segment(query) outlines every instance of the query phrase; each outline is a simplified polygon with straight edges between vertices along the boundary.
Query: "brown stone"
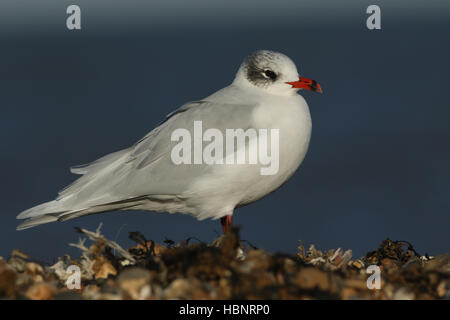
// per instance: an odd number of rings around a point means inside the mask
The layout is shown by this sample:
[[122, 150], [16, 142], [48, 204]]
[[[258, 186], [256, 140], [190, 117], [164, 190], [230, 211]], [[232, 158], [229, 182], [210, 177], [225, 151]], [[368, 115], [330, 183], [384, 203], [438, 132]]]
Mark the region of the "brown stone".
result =
[[360, 269], [364, 267], [363, 263], [361, 261], [357, 260], [355, 261], [353, 261], [352, 266], [358, 269]]
[[311, 289], [318, 288], [323, 291], [328, 290], [329, 286], [329, 281], [327, 273], [311, 267], [307, 267], [300, 270], [296, 277], [296, 283], [301, 287], [305, 289]]
[[199, 280], [192, 278], [187, 279], [181, 278], [173, 281], [164, 292], [164, 298], [169, 299], [211, 299], [210, 295], [202, 288], [202, 284]]
[[450, 254], [442, 254], [438, 255], [433, 259], [426, 262], [425, 267], [426, 270], [434, 270], [449, 274], [450, 274]]
[[138, 299], [142, 298], [141, 295], [141, 290], [150, 282], [151, 276], [150, 272], [144, 269], [140, 268], [129, 268], [122, 272], [118, 278], [118, 282], [120, 289], [124, 291], [128, 297], [134, 299]]
[[34, 282], [42, 282], [44, 281], [45, 273], [44, 268], [40, 265], [38, 263], [32, 262], [28, 262], [25, 267], [25, 274], [30, 275]]
[[10, 298], [14, 297], [17, 291], [16, 285], [16, 281], [18, 276], [16, 272], [4, 262], [3, 258], [0, 262], [0, 297], [6, 296]]
[[34, 262], [30, 262], [26, 264], [26, 273], [33, 275], [40, 274], [44, 274], [44, 268], [40, 265]]
[[95, 273], [95, 279], [104, 279], [108, 278], [109, 275], [117, 275], [117, 272], [113, 265], [105, 258], [103, 257], [99, 257], [94, 264], [93, 269]]
[[15, 249], [11, 252], [11, 256], [8, 261], [9, 266], [15, 270], [17, 272], [24, 272], [26, 269], [26, 264], [27, 264], [26, 260], [30, 258], [28, 255], [19, 250]]
[[341, 299], [346, 300], [350, 300], [359, 298], [358, 297], [358, 291], [353, 288], [347, 287], [348, 288], [344, 288], [341, 292]]
[[365, 279], [360, 279], [362, 280], [356, 279], [348, 279], [344, 281], [344, 286], [350, 288], [365, 290], [368, 290], [367, 285], [367, 283]]
[[57, 291], [56, 287], [50, 284], [44, 283], [39, 283], [33, 285], [27, 289], [25, 295], [28, 299], [35, 300], [51, 300], [57, 292]]

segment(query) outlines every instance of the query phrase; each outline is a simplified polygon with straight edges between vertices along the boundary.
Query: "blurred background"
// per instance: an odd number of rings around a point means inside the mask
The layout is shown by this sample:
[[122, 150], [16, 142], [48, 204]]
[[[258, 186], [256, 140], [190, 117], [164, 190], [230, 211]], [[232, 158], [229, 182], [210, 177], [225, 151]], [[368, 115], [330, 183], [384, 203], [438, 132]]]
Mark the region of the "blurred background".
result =
[[[318, 81], [324, 90], [324, 95], [302, 92], [311, 109], [313, 124], [311, 145], [305, 160], [294, 176], [276, 192], [260, 201], [235, 212], [234, 223], [242, 226], [242, 238], [270, 251], [295, 252], [299, 240], [323, 250], [333, 248], [353, 249], [355, 257], [375, 249], [384, 238], [411, 241], [420, 253], [437, 254], [450, 250], [450, 104], [448, 99], [450, 62], [450, 1], [424, 1], [314, 1], [208, 1], [204, 0], [96, 1], [3, 0], [0, 4], [0, 205], [0, 255], [7, 257], [13, 248], [19, 248], [36, 258], [49, 262], [66, 253], [77, 256], [78, 250], [67, 245], [78, 240], [74, 225], [94, 229], [103, 221], [103, 234], [126, 247], [133, 243], [127, 238], [130, 231], [141, 231], [147, 238], [160, 242], [167, 238], [176, 241], [194, 237], [209, 242], [222, 232], [218, 221], [197, 221], [190, 216], [139, 212], [119, 212], [90, 216], [62, 223], [53, 223], [19, 232], [15, 231], [17, 214], [34, 205], [54, 199], [58, 191], [77, 178], [68, 171], [70, 166], [89, 162], [109, 153], [130, 146], [152, 129], [170, 112], [185, 102], [202, 98], [229, 84], [244, 57], [259, 48], [283, 52], [295, 61], [301, 74]], [[80, 5], [82, 30], [71, 31], [66, 28], [66, 8], [71, 4]], [[366, 9], [372, 3], [381, 7], [381, 30], [371, 31], [366, 28]]]

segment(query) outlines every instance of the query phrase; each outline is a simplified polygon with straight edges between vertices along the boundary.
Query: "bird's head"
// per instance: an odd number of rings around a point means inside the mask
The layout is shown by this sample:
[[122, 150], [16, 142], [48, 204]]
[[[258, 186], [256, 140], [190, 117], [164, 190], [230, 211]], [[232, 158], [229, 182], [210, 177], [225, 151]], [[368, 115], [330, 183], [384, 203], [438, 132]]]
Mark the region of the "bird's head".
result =
[[299, 76], [296, 66], [290, 58], [281, 53], [265, 50], [261, 50], [255, 52], [246, 58], [241, 65], [234, 81], [234, 84], [242, 86], [251, 86], [259, 88], [269, 93], [279, 95], [293, 95], [300, 89], [305, 89], [311, 91], [322, 93], [322, 89], [316, 81]]

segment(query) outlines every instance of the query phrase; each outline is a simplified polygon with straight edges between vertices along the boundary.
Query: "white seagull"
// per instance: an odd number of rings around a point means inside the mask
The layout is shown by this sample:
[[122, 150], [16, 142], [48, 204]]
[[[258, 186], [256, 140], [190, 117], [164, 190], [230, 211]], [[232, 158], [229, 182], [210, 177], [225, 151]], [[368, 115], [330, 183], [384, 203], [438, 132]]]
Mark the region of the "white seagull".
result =
[[[299, 88], [322, 93], [320, 85], [315, 81], [300, 76], [293, 61], [283, 54], [263, 49], [250, 55], [243, 61], [232, 84], [201, 100], [187, 103], [167, 116], [163, 122], [130, 148], [109, 154], [89, 164], [71, 168], [71, 172], [82, 176], [60, 192], [55, 200], [38, 205], [19, 214], [17, 219], [27, 219], [16, 228], [20, 230], [55, 221], [63, 221], [92, 214], [116, 210], [144, 210], [161, 212], [190, 214], [200, 220], [208, 218], [221, 219], [223, 231], [227, 232], [231, 225], [234, 209], [252, 203], [273, 192], [291, 177], [303, 160], [308, 148], [312, 128], [309, 108], [304, 98], [297, 93]], [[192, 133], [194, 121], [201, 121], [204, 130], [214, 128], [224, 133], [228, 129], [277, 129], [279, 133], [278, 168], [276, 174], [261, 175], [260, 165], [251, 164], [189, 163], [176, 164], [171, 156], [177, 141], [173, 141], [172, 133], [181, 127]]]

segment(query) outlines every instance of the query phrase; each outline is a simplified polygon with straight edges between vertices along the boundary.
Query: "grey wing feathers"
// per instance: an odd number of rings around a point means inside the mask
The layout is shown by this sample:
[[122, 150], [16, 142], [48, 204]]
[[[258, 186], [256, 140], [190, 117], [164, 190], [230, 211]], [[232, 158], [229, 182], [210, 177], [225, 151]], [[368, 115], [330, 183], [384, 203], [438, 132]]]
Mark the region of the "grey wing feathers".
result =
[[[131, 148], [118, 151], [107, 155], [88, 164], [73, 167], [69, 170], [74, 174], [87, 175], [85, 176], [93, 175], [101, 169], [107, 166], [123, 156], [129, 154], [126, 158], [125, 163], [130, 163], [136, 160], [141, 153], [145, 152], [156, 159], [161, 155], [154, 151], [156, 143], [154, 138], [159, 134], [163, 125], [171, 118], [177, 114], [181, 113], [199, 104], [204, 103], [203, 101], [197, 101], [185, 104], [185, 105], [167, 115], [165, 120], [160, 123], [157, 127], [140, 140]], [[83, 179], [83, 177], [59, 192], [58, 199], [59, 199], [73, 192], [78, 188], [84, 185], [87, 179]], [[144, 160], [146, 160], [145, 163], [151, 162], [151, 158], [147, 156]], [[138, 169], [142, 167], [142, 162], [136, 165]]]
[[[29, 219], [17, 228], [22, 229], [53, 221], [61, 221], [89, 214], [138, 207], [142, 202], [142, 196], [148, 201], [160, 201], [154, 206], [159, 211], [165, 211], [174, 212], [175, 205], [169, 211], [158, 197], [176, 198], [189, 185], [189, 179], [186, 172], [174, 171], [176, 166], [167, 159], [174, 142], [170, 140], [172, 131], [178, 128], [192, 128], [194, 120], [203, 120], [206, 126], [221, 129], [226, 127], [230, 120], [235, 124], [239, 124], [243, 127], [248, 125], [251, 113], [255, 105], [226, 104], [207, 101], [195, 101], [184, 105], [168, 115], [162, 123], [130, 148], [109, 154], [89, 164], [71, 168], [72, 173], [83, 175], [66, 188], [59, 192], [57, 199], [37, 206], [27, 210], [18, 215], [18, 219]], [[191, 172], [188, 176], [199, 172]]]
[[[159, 134], [166, 124], [176, 116], [196, 106], [207, 103], [206, 101], [194, 101], [185, 104], [179, 108], [172, 112], [168, 114], [164, 120], [153, 130], [135, 144], [128, 160], [128, 161], [132, 161], [136, 159], [140, 154], [144, 152], [152, 154], [155, 159], [162, 155], [157, 152], [153, 152], [159, 141], [154, 138]], [[143, 165], [138, 165], [139, 168]]]
[[76, 166], [71, 167], [70, 169], [71, 173], [76, 174], [83, 175], [94, 171], [115, 160], [124, 154], [128, 151], [126, 148], [125, 150], [121, 150], [107, 155], [99, 159], [87, 164]]

